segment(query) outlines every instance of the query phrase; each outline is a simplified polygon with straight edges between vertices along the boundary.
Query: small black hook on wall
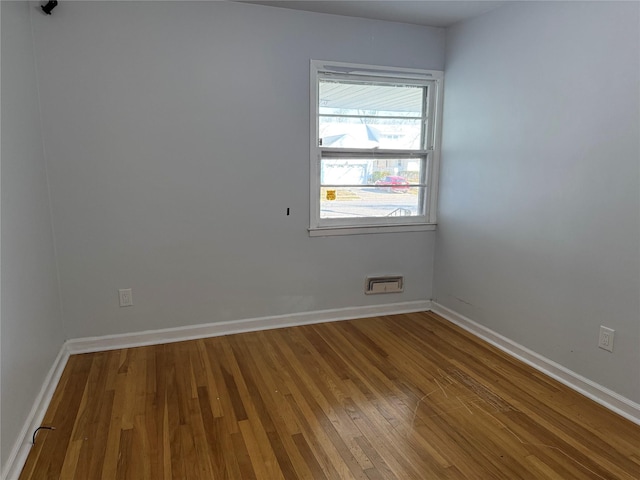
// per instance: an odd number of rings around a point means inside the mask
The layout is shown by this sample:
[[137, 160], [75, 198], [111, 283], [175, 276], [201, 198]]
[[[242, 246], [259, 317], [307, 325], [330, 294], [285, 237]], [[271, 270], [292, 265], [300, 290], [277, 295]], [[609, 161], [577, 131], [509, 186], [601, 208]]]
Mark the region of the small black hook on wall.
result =
[[45, 4], [47, 5], [42, 5], [41, 7], [44, 13], [48, 15], [51, 15], [52, 10], [58, 5], [58, 1], [56, 0], [50, 0]]

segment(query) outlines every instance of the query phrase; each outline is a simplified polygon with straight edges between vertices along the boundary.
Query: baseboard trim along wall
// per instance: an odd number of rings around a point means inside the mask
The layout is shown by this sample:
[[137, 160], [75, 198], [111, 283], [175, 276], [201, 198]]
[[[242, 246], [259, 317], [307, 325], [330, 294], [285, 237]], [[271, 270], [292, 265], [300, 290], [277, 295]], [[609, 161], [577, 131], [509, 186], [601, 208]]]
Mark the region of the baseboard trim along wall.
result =
[[640, 404], [634, 402], [570, 370], [555, 362], [544, 357], [474, 321], [436, 302], [432, 302], [430, 310], [519, 360], [587, 397], [599, 404], [635, 423], [640, 425]]
[[274, 329], [286, 327], [370, 317], [374, 316], [406, 313], [430, 310], [432, 301], [424, 300], [398, 303], [324, 310], [238, 320], [133, 333], [74, 339], [66, 342], [66, 346], [71, 354], [84, 353], [159, 344], [254, 331]]
[[68, 340], [62, 347], [47, 376], [18, 439], [9, 456], [1, 475], [2, 480], [17, 480], [32, 446], [31, 434], [41, 423], [70, 355], [166, 343], [246, 332], [377, 316], [426, 311], [432, 311], [514, 357], [635, 423], [640, 425], [640, 405], [554, 362], [444, 306], [428, 300], [317, 311], [223, 322], [125, 334], [112, 335]]

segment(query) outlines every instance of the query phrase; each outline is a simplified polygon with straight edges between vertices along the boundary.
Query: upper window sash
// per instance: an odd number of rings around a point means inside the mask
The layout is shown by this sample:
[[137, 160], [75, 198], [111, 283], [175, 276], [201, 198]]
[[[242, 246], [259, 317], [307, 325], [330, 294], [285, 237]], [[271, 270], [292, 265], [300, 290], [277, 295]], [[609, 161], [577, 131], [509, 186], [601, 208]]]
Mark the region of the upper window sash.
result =
[[[418, 151], [433, 151], [434, 145], [435, 123], [434, 119], [436, 94], [438, 86], [437, 81], [442, 77], [442, 72], [435, 71], [429, 72], [406, 69], [393, 70], [371, 67], [359, 69], [351, 65], [344, 64], [343, 69], [348, 69], [350, 73], [332, 71], [330, 67], [340, 67], [340, 64], [333, 64], [328, 68], [326, 62], [312, 61], [313, 84], [314, 94], [312, 98], [313, 126], [315, 146], [323, 151], [342, 148], [341, 147], [328, 145], [324, 141], [321, 146], [320, 131], [321, 119], [330, 117], [347, 119], [351, 118], [402, 119], [416, 121], [421, 130], [419, 143], [415, 147], [405, 150]], [[351, 83], [355, 85], [388, 86], [400, 87], [404, 86], [423, 87], [422, 103], [419, 115], [369, 115], [365, 112], [361, 114], [341, 113], [329, 110], [320, 105], [320, 85], [323, 80], [335, 81], [346, 84]], [[376, 150], [385, 150], [385, 147], [377, 147]], [[325, 67], [329, 70], [318, 70]], [[366, 150], [366, 146], [361, 149]], [[396, 148], [392, 150], [402, 150]]]

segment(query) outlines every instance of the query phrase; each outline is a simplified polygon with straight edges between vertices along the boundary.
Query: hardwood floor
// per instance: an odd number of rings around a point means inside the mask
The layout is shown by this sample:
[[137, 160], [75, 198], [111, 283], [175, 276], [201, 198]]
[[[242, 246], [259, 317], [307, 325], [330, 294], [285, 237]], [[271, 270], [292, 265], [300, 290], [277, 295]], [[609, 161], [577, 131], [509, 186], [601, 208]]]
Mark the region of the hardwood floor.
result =
[[610, 412], [431, 313], [416, 313], [281, 329], [161, 345], [71, 356], [43, 423], [57, 429], [40, 431], [20, 479], [300, 479], [640, 479], [640, 427]]

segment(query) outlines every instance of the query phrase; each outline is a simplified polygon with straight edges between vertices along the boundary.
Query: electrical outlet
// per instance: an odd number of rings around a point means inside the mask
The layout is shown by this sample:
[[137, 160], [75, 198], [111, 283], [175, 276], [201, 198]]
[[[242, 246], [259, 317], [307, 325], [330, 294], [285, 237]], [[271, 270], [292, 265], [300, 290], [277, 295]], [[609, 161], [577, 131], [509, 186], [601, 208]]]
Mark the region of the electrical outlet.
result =
[[132, 289], [128, 288], [130, 289], [120, 289], [118, 290], [119, 294], [119, 307], [133, 306], [132, 293]]
[[604, 326], [600, 326], [600, 331], [599, 338], [598, 347], [606, 350], [611, 352], [613, 351], [615, 330]]

